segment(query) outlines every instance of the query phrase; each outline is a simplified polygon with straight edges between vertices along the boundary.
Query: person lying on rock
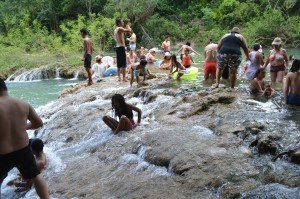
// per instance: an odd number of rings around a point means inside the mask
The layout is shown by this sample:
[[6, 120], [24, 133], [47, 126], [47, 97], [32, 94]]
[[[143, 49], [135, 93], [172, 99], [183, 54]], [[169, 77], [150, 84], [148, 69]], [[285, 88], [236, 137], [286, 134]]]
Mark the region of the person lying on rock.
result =
[[119, 94], [115, 94], [111, 99], [112, 107], [113, 108], [115, 112], [115, 116], [119, 116], [119, 121], [109, 116], [104, 116], [103, 119], [104, 123], [111, 128], [114, 132], [116, 134], [121, 131], [128, 131], [133, 129], [136, 125], [133, 119], [133, 111], [137, 112], [138, 114], [138, 119], [137, 123], [139, 124], [141, 121], [142, 112], [140, 109], [133, 105], [126, 103], [124, 98], [123, 96]]

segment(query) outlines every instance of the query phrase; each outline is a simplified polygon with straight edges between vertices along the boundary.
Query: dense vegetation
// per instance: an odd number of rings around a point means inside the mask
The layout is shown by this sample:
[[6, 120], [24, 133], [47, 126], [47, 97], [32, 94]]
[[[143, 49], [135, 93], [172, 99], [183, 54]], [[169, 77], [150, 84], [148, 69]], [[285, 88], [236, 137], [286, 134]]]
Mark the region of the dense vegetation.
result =
[[[114, 44], [113, 37], [113, 31], [116, 17], [131, 18], [132, 26], [138, 37], [138, 44], [148, 47], [158, 46], [163, 40], [165, 35], [171, 35], [173, 43], [189, 40], [202, 47], [211, 37], [216, 42], [226, 32], [234, 26], [240, 27], [249, 44], [256, 42], [269, 46], [274, 37], [281, 37], [285, 46], [294, 47], [300, 47], [300, 2], [295, 0], [184, 0], [108, 0], [3, 0], [0, 3], [0, 46], [1, 52], [0, 69], [4, 70], [10, 67], [33, 67], [40, 64], [51, 55], [55, 54], [67, 58], [67, 63], [76, 65], [79, 61], [78, 57], [82, 47], [82, 40], [79, 34], [79, 30], [84, 27], [88, 29], [93, 40], [95, 49], [99, 52], [104, 52], [112, 49]], [[27, 58], [35, 54], [32, 60]], [[50, 56], [52, 60], [56, 58]]]

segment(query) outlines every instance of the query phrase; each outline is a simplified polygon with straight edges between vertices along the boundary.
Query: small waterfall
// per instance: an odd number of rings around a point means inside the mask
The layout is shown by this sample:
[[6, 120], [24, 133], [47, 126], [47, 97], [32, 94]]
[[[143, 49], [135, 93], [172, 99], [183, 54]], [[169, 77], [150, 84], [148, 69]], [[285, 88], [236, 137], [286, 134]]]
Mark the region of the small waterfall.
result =
[[50, 69], [52, 68], [44, 67], [42, 68], [37, 68], [27, 71], [26, 71], [15, 77], [14, 81], [30, 81], [46, 79], [50, 79], [56, 77], [56, 70]]
[[74, 80], [78, 79], [79, 73], [79, 71], [75, 71], [77, 72], [74, 72], [74, 77], [71, 79]]
[[56, 68], [55, 75], [55, 79], [61, 79], [60, 75], [59, 71], [60, 73], [60, 68]]
[[14, 74], [10, 75], [6, 80], [6, 81], [10, 81], [14, 79], [12, 78], [16, 75]]

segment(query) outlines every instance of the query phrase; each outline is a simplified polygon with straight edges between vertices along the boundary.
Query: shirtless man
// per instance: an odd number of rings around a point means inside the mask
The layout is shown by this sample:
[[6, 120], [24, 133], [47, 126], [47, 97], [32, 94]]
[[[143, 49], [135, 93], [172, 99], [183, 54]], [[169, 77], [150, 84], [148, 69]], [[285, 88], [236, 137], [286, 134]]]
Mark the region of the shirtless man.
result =
[[85, 29], [81, 29], [80, 31], [81, 35], [84, 40], [83, 46], [84, 50], [82, 61], [84, 61], [84, 66], [87, 72], [88, 76], [88, 83], [87, 85], [89, 86], [93, 84], [92, 77], [91, 67], [92, 55], [93, 49], [91, 40], [88, 36], [88, 31]]
[[[30, 149], [28, 136], [26, 132], [27, 129], [36, 129], [43, 126], [43, 122], [32, 107], [27, 103], [23, 101], [10, 97], [7, 92], [7, 88], [5, 82], [0, 78], [0, 188], [3, 181], [7, 176], [8, 173], [12, 168], [17, 167], [20, 172], [25, 179], [32, 179], [35, 186], [36, 191], [40, 198], [45, 199], [49, 199], [48, 187], [46, 182], [38, 170], [34, 157]], [[26, 121], [29, 120], [29, 123]], [[1, 199], [1, 192], [0, 197]]]
[[204, 49], [205, 52], [204, 57], [205, 55], [204, 72], [204, 80], [207, 81], [209, 76], [209, 74], [212, 82], [213, 83], [214, 81], [216, 76], [217, 64], [216, 56], [217, 54], [217, 46], [219, 46], [211, 41]]
[[180, 59], [182, 60], [182, 56], [183, 56], [185, 50], [188, 49], [188, 50], [193, 52], [198, 55], [201, 56], [201, 54], [200, 54], [194, 50], [191, 46], [191, 43], [190, 42], [186, 42], [186, 44], [182, 45], [180, 49], [179, 49], [176, 54], [177, 56], [180, 51], [181, 51]]
[[133, 49], [135, 52], [136, 46], [136, 35], [131, 28], [131, 36], [128, 38], [126, 39], [129, 41], [130, 49]]
[[171, 48], [170, 37], [168, 36], [166, 36], [164, 41], [162, 42], [161, 49], [161, 53], [163, 57], [166, 52], [171, 52]]
[[123, 81], [126, 82], [127, 82], [126, 77], [125, 79], [126, 71], [126, 65], [127, 67], [126, 60], [126, 55], [125, 44], [124, 33], [131, 33], [131, 29], [124, 29], [123, 26], [123, 20], [117, 17], [116, 22], [117, 27], [114, 31], [114, 36], [116, 43], [116, 56], [117, 60], [118, 76], [118, 81], [121, 81], [120, 72], [124, 73], [123, 74]]

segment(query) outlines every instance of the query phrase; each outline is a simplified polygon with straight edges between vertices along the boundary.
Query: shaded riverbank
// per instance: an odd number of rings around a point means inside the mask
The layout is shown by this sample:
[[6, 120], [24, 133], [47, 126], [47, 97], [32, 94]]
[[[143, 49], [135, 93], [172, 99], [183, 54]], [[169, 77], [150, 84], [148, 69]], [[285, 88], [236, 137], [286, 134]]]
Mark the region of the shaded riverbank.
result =
[[[266, 197], [273, 193], [274, 198], [286, 197], [291, 198], [297, 198], [300, 193], [299, 165], [289, 162], [289, 158], [285, 156], [275, 162], [270, 161], [275, 154], [288, 149], [299, 147], [300, 135], [299, 116], [299, 109], [291, 110], [277, 107], [271, 100], [264, 102], [254, 101], [247, 93], [243, 87], [233, 90], [225, 87], [213, 90], [208, 87], [202, 87], [180, 84], [168, 79], [166, 74], [157, 74], [157, 79], [147, 80], [147, 86], [137, 88], [135, 83], [132, 88], [127, 84], [117, 82], [115, 77], [107, 78], [89, 87], [84, 87], [82, 82], [63, 91], [60, 99], [38, 109], [39, 113], [43, 118], [45, 124], [37, 136], [45, 140], [49, 156], [49, 167], [44, 173], [49, 184], [50, 193], [53, 198], [250, 198], [254, 196]], [[102, 116], [106, 114], [112, 115], [110, 98], [115, 92], [125, 95], [126, 101], [135, 105], [143, 110], [142, 124], [130, 132], [123, 132], [114, 136], [111, 131], [102, 121]], [[32, 191], [25, 197], [32, 198]]]

